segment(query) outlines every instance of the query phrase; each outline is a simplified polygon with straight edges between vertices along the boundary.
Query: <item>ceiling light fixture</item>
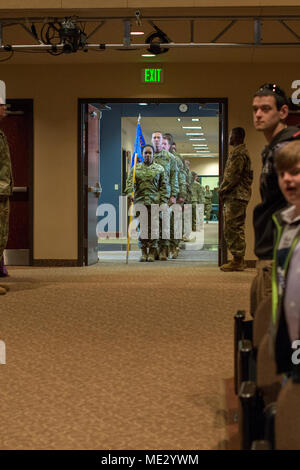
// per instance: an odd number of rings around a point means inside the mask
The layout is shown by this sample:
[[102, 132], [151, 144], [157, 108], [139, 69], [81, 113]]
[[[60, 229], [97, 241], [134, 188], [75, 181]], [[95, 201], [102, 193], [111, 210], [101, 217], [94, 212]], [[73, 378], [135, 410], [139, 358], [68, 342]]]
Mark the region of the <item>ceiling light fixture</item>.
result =
[[193, 118], [192, 121], [200, 121], [200, 119], [198, 118]]
[[146, 58], [151, 57], [155, 57], [155, 54], [142, 54], [142, 57], [148, 57]]
[[195, 141], [204, 140], [202, 138], [189, 138], [190, 141]]
[[203, 133], [186, 133], [186, 135], [188, 135], [193, 136], [191, 135], [198, 136], [202, 136], [205, 134]]
[[200, 126], [182, 126], [183, 129], [202, 129], [202, 127]]

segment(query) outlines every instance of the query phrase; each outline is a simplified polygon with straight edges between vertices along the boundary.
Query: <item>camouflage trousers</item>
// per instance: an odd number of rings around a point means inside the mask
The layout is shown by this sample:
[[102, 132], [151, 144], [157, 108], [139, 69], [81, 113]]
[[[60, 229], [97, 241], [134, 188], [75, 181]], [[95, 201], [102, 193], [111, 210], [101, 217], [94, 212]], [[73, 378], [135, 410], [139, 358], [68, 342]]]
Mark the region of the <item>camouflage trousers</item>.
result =
[[153, 248], [157, 248], [158, 244], [158, 236], [159, 234], [157, 232], [157, 238], [151, 238], [151, 206], [145, 206], [147, 209], [148, 221], [143, 221], [147, 224], [147, 230], [144, 230], [141, 225], [143, 222], [141, 219], [140, 222], [140, 226], [139, 239], [138, 237], [139, 242], [139, 246], [143, 249], [149, 248], [149, 249]]
[[[197, 223], [198, 221], [198, 225], [202, 223], [203, 223], [203, 215], [204, 217], [203, 209], [199, 208], [199, 204], [202, 204], [204, 209], [204, 204], [202, 203], [192, 202], [192, 229], [193, 231], [197, 231]], [[197, 216], [198, 213], [198, 218]], [[198, 208], [197, 206], [198, 204]]]
[[204, 212], [206, 216], [206, 221], [209, 221], [211, 216], [212, 206], [212, 204], [210, 203], [205, 203], [204, 210]]
[[244, 257], [246, 245], [245, 240], [245, 223], [247, 202], [239, 200], [230, 200], [226, 199], [224, 206], [223, 214], [224, 220], [224, 236], [228, 249], [233, 256]]
[[[170, 236], [169, 245], [171, 249], [173, 249], [179, 246], [182, 238], [183, 222], [183, 204], [180, 206], [182, 207], [181, 224], [181, 229], [180, 231], [178, 226], [176, 227], [177, 222], [177, 218], [175, 216], [173, 211], [171, 212], [170, 227]], [[180, 232], [180, 238], [175, 238], [175, 234], [178, 235], [179, 230]]]
[[8, 239], [9, 227], [9, 198], [6, 196], [0, 196], [0, 260], [2, 259], [4, 250], [5, 250], [7, 243]]

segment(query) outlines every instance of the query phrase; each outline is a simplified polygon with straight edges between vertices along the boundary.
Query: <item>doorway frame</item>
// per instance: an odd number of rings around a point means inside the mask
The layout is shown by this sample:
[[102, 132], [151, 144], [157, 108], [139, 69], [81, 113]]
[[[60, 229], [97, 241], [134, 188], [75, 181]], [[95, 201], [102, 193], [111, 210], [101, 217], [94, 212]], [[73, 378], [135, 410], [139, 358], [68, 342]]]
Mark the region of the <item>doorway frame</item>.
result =
[[[137, 103], [141, 102], [150, 103], [197, 103], [201, 104], [208, 103], [218, 103], [222, 111], [219, 116], [219, 178], [221, 184], [228, 155], [228, 98], [196, 98], [178, 97], [174, 98], [140, 97], [135, 98], [78, 98], [78, 165], [77, 169], [78, 173], [78, 255], [77, 266], [84, 266], [84, 242], [85, 238], [84, 229], [84, 219], [85, 215], [84, 204], [84, 186], [85, 182], [83, 181], [84, 159], [83, 136], [83, 130], [84, 118], [83, 105], [87, 104], [128, 103]], [[219, 266], [227, 262], [227, 249], [223, 233], [223, 220], [222, 207], [219, 205], [219, 225], [218, 264]]]
[[29, 266], [34, 266], [34, 118], [33, 114], [34, 106], [34, 99], [15, 99], [7, 99], [6, 101], [7, 105], [14, 107], [22, 106], [26, 109], [26, 113], [27, 113], [30, 132], [28, 138], [28, 143], [29, 165], [28, 169], [29, 189], [29, 219], [30, 217], [29, 226]]

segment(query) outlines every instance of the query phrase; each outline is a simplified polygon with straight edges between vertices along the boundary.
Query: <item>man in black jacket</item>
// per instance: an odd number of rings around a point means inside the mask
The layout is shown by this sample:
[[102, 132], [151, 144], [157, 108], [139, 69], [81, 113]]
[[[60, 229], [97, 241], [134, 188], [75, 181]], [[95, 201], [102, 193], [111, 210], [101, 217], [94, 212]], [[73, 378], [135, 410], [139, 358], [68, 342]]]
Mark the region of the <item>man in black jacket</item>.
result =
[[262, 153], [262, 171], [260, 179], [260, 185], [261, 203], [254, 208], [253, 220], [255, 235], [255, 253], [258, 258], [256, 266], [257, 270], [257, 274], [253, 282], [251, 289], [251, 314], [255, 316], [255, 311], [258, 305], [263, 298], [271, 293], [272, 289], [271, 275], [272, 269], [272, 261], [274, 240], [272, 214], [286, 205], [286, 202], [279, 188], [277, 176], [275, 169], [275, 156], [280, 149], [289, 142], [296, 139], [300, 139], [300, 129], [296, 127], [287, 126], [286, 121], [289, 112], [288, 105], [288, 100], [283, 90], [279, 88], [276, 84], [264, 84], [255, 94], [253, 100], [253, 119], [256, 130], [263, 132], [267, 142], [267, 144]]

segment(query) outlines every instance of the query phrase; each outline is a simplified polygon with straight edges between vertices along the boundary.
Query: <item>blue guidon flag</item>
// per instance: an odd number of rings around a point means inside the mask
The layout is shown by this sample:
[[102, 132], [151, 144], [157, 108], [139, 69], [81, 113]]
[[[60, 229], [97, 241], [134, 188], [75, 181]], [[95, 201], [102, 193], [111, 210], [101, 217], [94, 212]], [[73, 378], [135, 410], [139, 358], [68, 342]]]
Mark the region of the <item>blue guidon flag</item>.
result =
[[145, 140], [142, 133], [141, 127], [139, 122], [138, 120], [136, 132], [136, 136], [134, 150], [132, 157], [131, 165], [131, 169], [134, 165], [135, 154], [137, 154], [137, 163], [139, 163], [143, 161], [142, 152], [141, 150], [142, 148], [145, 144]]

